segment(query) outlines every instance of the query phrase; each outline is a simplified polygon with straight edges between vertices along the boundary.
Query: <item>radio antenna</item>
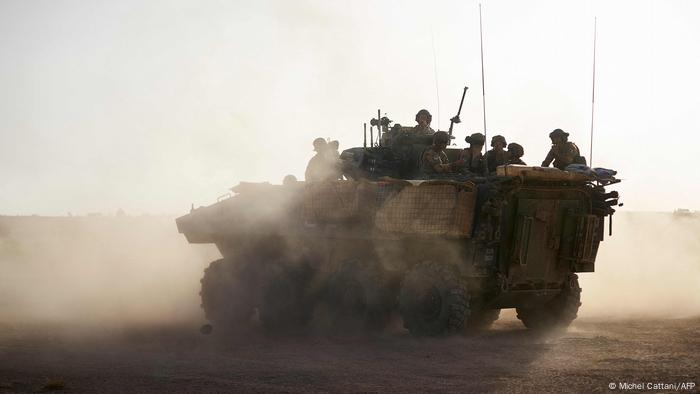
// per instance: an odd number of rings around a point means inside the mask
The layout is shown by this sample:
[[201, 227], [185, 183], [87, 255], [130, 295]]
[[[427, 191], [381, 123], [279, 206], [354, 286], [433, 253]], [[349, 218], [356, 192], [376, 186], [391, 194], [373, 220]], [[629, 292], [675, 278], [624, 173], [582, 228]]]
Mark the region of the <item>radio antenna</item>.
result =
[[367, 146], [367, 123], [364, 123], [364, 139], [363, 146], [366, 150]]
[[431, 25], [431, 36], [432, 46], [434, 65], [434, 71], [435, 85], [437, 105], [437, 130], [440, 130], [440, 102], [439, 89], [438, 76], [437, 63], [436, 50], [433, 30]]
[[382, 129], [381, 120], [381, 113], [380, 109], [378, 109], [377, 126], [377, 145], [380, 146], [381, 146]]
[[590, 159], [589, 164], [592, 168], [593, 162], [593, 149], [594, 127], [594, 118], [595, 96], [595, 82], [596, 60], [596, 49], [597, 27], [597, 17], [594, 17], [594, 28], [593, 51], [593, 60], [592, 83], [592, 96], [591, 119], [590, 146], [590, 150], [589, 157]]
[[484, 146], [484, 150], [486, 153], [487, 142], [486, 144], [487, 138], [486, 118], [485, 95], [484, 61], [483, 50], [483, 40], [482, 17], [482, 6], [479, 2], [479, 18], [480, 38], [481, 60], [481, 68], [482, 90], [482, 96], [483, 118], [484, 133], [485, 139]]

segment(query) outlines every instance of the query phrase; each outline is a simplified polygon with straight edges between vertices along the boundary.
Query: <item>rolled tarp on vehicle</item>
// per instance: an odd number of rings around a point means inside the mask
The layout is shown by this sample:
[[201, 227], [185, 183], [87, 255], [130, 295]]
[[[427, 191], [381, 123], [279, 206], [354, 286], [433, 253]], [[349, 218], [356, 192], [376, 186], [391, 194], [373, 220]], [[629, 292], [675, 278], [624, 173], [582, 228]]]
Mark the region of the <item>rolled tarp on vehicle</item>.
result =
[[505, 165], [496, 167], [496, 175], [501, 176], [520, 177], [525, 180], [559, 181], [585, 182], [595, 180], [595, 177], [583, 173], [577, 172], [564, 171], [556, 168], [546, 167], [539, 167], [516, 165]]

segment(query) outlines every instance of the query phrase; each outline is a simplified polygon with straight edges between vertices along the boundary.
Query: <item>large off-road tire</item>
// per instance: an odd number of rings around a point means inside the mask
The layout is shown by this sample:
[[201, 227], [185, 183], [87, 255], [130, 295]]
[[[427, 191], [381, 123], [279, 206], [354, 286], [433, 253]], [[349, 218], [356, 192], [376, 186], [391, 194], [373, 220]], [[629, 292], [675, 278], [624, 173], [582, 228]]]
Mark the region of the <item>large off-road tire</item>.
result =
[[577, 316], [578, 310], [581, 304], [580, 299], [581, 289], [579, 285], [577, 275], [572, 274], [569, 279], [565, 284], [560, 294], [543, 306], [531, 308], [516, 308], [517, 316], [527, 328], [534, 329], [551, 329], [564, 328], [568, 327]]
[[213, 262], [205, 269], [203, 278], [201, 280], [201, 305], [206, 317], [214, 326], [229, 329], [243, 327], [249, 323], [256, 307], [255, 293], [254, 289], [256, 285], [253, 271], [254, 267], [244, 266], [229, 259], [221, 259]]
[[447, 264], [430, 261], [425, 261], [417, 265], [406, 274], [402, 283], [399, 298], [399, 309], [405, 327], [415, 336], [436, 336], [454, 333], [461, 331], [465, 321], [470, 315], [469, 303], [470, 297], [465, 284], [460, 278], [455, 268]]
[[260, 319], [265, 329], [270, 333], [296, 332], [308, 323], [313, 313], [313, 298], [309, 288], [313, 272], [310, 266], [303, 264], [296, 264], [278, 263], [271, 266], [265, 281], [260, 310]]
[[327, 288], [327, 300], [329, 304], [334, 331], [372, 330], [380, 330], [387, 326], [390, 319], [391, 310], [396, 306], [396, 286], [392, 286], [391, 282], [384, 273], [379, 265], [372, 261], [364, 262], [354, 259], [342, 262], [337, 271], [329, 278]]

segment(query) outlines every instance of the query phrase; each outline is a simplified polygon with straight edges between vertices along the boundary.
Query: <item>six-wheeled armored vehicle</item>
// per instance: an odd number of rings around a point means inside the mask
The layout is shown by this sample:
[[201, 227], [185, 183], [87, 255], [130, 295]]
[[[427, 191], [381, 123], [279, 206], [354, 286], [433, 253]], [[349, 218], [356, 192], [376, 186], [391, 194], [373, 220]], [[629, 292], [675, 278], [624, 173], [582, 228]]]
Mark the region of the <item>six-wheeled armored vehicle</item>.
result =
[[[207, 319], [216, 327], [239, 327], [256, 321], [269, 331], [302, 329], [317, 320], [334, 329], [356, 328], [381, 329], [396, 317], [401, 319], [404, 327], [417, 336], [434, 336], [489, 327], [503, 308], [516, 308], [519, 319], [529, 328], [565, 327], [576, 317], [581, 295], [577, 272], [594, 272], [597, 250], [605, 234], [604, 218], [613, 214], [618, 195], [603, 188], [615, 179], [600, 180], [592, 173], [567, 172], [552, 168], [516, 166], [500, 166], [495, 175], [462, 174], [431, 180], [419, 173], [419, 156], [431, 141], [425, 136], [397, 135], [391, 145], [348, 149], [340, 155], [346, 180], [318, 182], [294, 182], [283, 185], [243, 183], [233, 188], [234, 195], [207, 207], [198, 208], [177, 219], [178, 230], [192, 243], [215, 243], [224, 258], [210, 263], [201, 281], [201, 302]], [[459, 151], [448, 148], [448, 155], [454, 157]]]

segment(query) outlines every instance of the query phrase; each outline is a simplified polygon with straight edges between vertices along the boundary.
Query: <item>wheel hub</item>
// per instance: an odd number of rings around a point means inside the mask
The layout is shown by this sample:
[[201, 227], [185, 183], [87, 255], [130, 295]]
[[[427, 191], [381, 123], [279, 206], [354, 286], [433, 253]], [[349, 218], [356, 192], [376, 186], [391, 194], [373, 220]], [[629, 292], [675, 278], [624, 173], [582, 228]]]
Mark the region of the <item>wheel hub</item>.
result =
[[426, 320], [431, 320], [436, 318], [439, 316], [442, 305], [442, 298], [439, 290], [433, 286], [427, 289], [426, 289], [420, 302], [419, 307], [421, 314]]

